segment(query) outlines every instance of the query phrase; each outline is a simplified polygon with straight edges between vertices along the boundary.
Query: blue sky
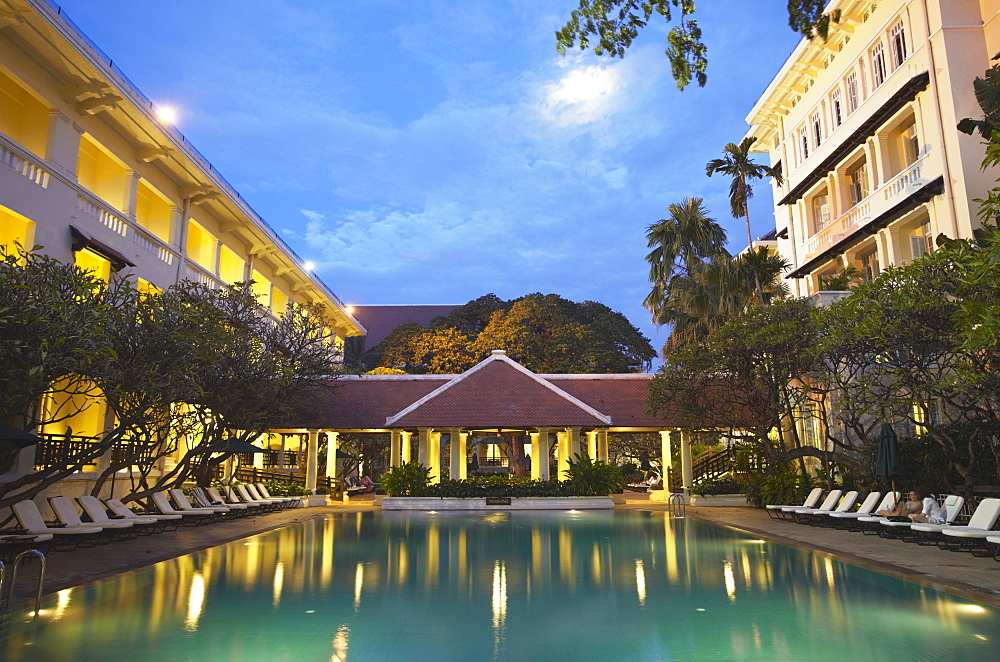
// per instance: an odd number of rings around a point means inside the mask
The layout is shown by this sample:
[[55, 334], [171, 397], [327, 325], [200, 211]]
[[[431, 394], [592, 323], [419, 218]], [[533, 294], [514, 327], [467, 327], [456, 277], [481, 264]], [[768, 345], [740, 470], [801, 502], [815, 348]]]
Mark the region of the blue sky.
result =
[[[62, 0], [63, 10], [155, 102], [177, 107], [178, 127], [237, 189], [346, 303], [461, 303], [490, 292], [509, 299], [536, 291], [604, 303], [623, 313], [660, 347], [666, 334], [655, 329], [640, 304], [648, 290], [644, 230], [687, 195], [699, 196], [729, 232], [734, 253], [746, 246], [743, 222], [729, 217], [726, 179], [704, 176], [704, 164], [746, 133], [745, 116], [798, 41], [786, 24], [785, 0], [701, 0], [698, 15], [709, 50], [709, 85], [677, 92], [664, 54], [665, 30], [658, 27], [643, 34], [623, 60], [599, 59], [588, 54], [557, 55], [553, 35], [577, 4], [576, 0], [372, 0], [361, 1], [241, 0], [142, 2], [131, 0]], [[774, 228], [769, 186], [763, 184], [751, 209], [756, 237]]]

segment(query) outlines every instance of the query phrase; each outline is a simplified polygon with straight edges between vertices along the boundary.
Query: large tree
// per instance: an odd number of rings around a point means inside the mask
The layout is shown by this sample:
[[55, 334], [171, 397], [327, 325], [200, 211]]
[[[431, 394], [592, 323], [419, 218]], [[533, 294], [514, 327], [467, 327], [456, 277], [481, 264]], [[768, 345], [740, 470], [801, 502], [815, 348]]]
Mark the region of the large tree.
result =
[[[753, 243], [749, 211], [749, 201], [753, 194], [751, 181], [769, 176], [780, 183], [782, 178], [780, 168], [755, 163], [750, 156], [753, 146], [758, 139], [754, 135], [743, 139], [739, 144], [731, 143], [724, 146], [722, 158], [710, 160], [706, 165], [706, 174], [710, 177], [714, 174], [721, 174], [732, 178], [729, 195], [732, 217], [744, 218], [749, 248]], [[754, 270], [753, 275], [758, 297], [758, 305], [765, 305], [765, 295], [760, 275]]]
[[[575, 47], [584, 50], [592, 47], [597, 55], [609, 55], [621, 58], [654, 16], [660, 16], [669, 27], [666, 52], [677, 85], [682, 91], [693, 79], [702, 87], [707, 81], [707, 48], [703, 42], [701, 29], [693, 15], [696, 9], [694, 0], [580, 0], [579, 7], [571, 13], [569, 21], [556, 34], [558, 52], [562, 53]], [[840, 10], [827, 14], [823, 10], [828, 0], [789, 0], [787, 5], [789, 26], [807, 38], [817, 37], [826, 38], [831, 24], [839, 20]], [[747, 3], [747, 11], [758, 11], [756, 4]]]
[[655, 353], [646, 338], [622, 315], [599, 303], [591, 302], [576, 303], [555, 295], [532, 294], [512, 301], [504, 301], [491, 294], [477, 299], [434, 321], [430, 330], [413, 323], [398, 326], [377, 348], [380, 367], [401, 369], [411, 373], [459, 373], [471, 367], [489, 355], [491, 350], [503, 349], [513, 358], [534, 371], [558, 373], [599, 373], [636, 372], [647, 368]]

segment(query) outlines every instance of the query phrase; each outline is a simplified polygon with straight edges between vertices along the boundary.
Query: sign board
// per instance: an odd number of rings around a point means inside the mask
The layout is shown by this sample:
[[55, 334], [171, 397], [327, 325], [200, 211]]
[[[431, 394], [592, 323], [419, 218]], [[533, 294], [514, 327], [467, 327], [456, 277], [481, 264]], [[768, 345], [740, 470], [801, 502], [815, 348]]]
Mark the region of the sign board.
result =
[[502, 505], [507, 506], [511, 505], [511, 497], [486, 497], [486, 505]]

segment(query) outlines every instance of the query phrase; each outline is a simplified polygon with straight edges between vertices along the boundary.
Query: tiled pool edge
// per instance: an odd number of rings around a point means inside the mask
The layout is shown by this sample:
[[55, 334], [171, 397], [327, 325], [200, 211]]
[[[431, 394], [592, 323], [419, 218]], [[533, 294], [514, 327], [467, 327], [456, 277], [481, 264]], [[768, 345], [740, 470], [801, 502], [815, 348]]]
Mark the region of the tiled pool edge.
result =
[[[801, 550], [815, 553], [862, 568], [963, 598], [975, 601], [993, 607], [1000, 608], [1000, 592], [976, 586], [962, 581], [931, 574], [902, 565], [893, 564], [840, 550], [834, 550], [821, 545], [784, 536], [774, 532], [743, 525], [739, 525], [709, 517], [699, 516], [699, 512], [689, 511], [687, 516], [711, 524], [763, 538], [775, 543]], [[662, 512], [662, 509], [651, 509], [647, 510]], [[962, 552], [948, 552], [957, 554]]]

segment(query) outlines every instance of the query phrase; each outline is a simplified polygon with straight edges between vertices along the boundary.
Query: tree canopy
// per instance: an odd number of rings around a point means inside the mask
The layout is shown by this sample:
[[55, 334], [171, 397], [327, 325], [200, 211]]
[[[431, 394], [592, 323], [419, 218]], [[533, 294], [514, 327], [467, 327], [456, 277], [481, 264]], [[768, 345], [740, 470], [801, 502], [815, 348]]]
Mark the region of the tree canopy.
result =
[[504, 349], [511, 358], [533, 371], [547, 373], [607, 373], [638, 372], [648, 368], [655, 353], [648, 340], [624, 316], [597, 302], [576, 303], [553, 294], [544, 295], [535, 293], [507, 302], [492, 294], [473, 300], [444, 317], [436, 318], [427, 329], [413, 322], [396, 327], [374, 350], [373, 366], [398, 369], [412, 374], [431, 373], [456, 374], [468, 369], [488, 356], [493, 349]]
[[[567, 49], [578, 48], [583, 51], [591, 47], [596, 55], [609, 55], [622, 58], [639, 34], [656, 15], [669, 26], [665, 53], [670, 62], [673, 76], [679, 89], [684, 90], [694, 79], [700, 87], [707, 83], [707, 48], [702, 39], [702, 31], [694, 15], [696, 8], [694, 0], [580, 0], [578, 8], [572, 12], [568, 21], [556, 34], [557, 50], [564, 55]], [[789, 27], [807, 38], [820, 37], [825, 39], [832, 24], [839, 20], [839, 10], [828, 14], [822, 12], [828, 0], [787, 0]], [[751, 3], [746, 4], [755, 11], [759, 8]]]

